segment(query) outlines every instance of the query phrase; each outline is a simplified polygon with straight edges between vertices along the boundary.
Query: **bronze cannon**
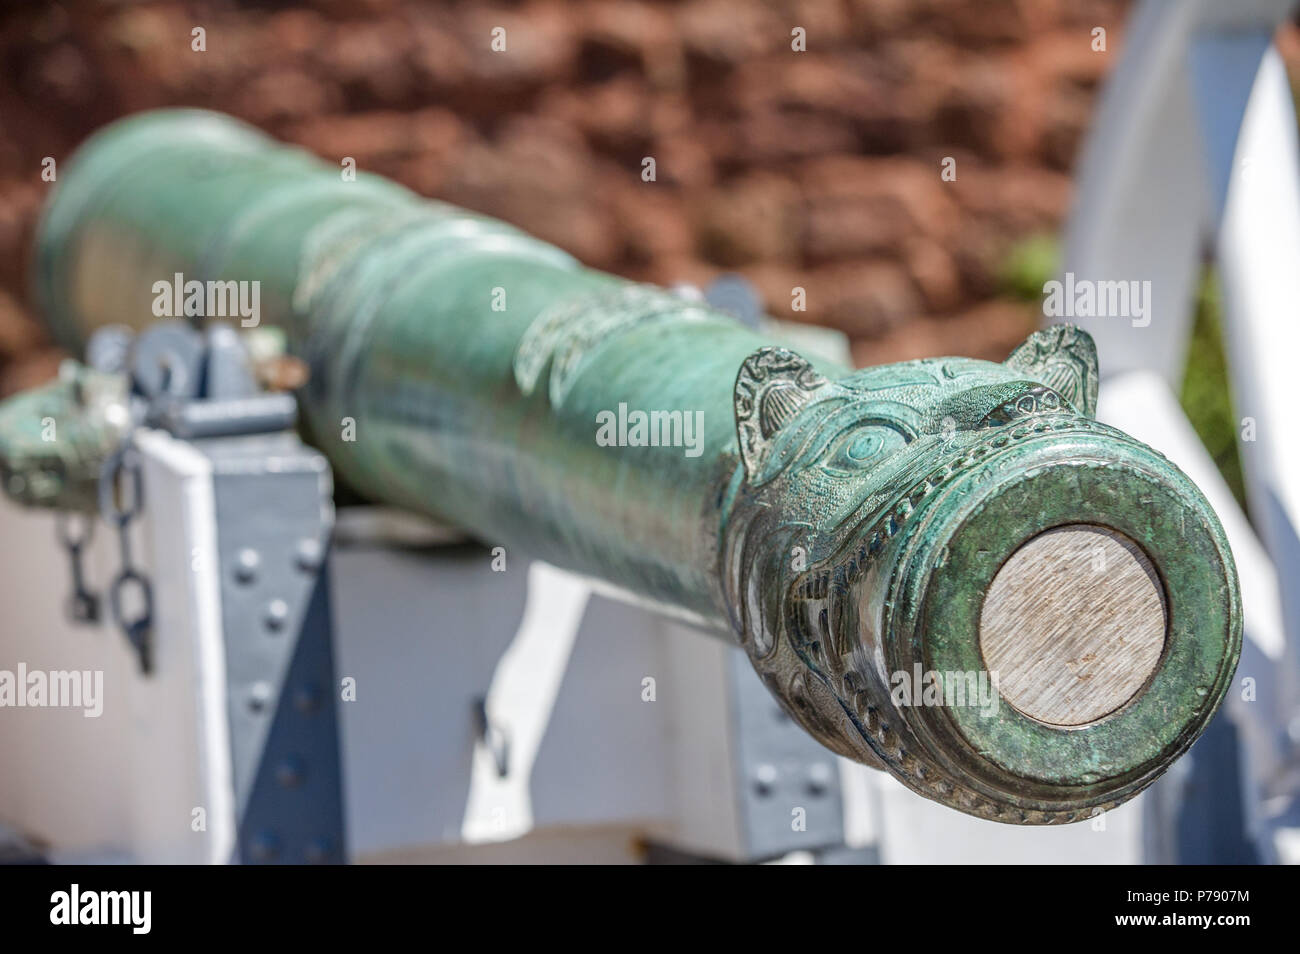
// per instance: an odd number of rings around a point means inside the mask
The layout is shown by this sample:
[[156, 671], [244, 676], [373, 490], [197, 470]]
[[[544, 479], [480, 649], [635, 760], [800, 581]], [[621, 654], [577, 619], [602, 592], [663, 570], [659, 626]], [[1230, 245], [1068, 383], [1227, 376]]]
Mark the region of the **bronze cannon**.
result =
[[[1011, 823], [1048, 824], [1081, 820], [1139, 793], [1193, 743], [1223, 700], [1240, 652], [1241, 609], [1232, 557], [1219, 522], [1198, 489], [1161, 454], [1094, 419], [1099, 375], [1091, 338], [1066, 324], [1036, 332], [1001, 364], [955, 357], [856, 370], [773, 342], [695, 300], [586, 269], [565, 253], [501, 223], [432, 201], [364, 173], [355, 177], [218, 114], [167, 110], [126, 120], [93, 137], [63, 173], [42, 221], [36, 265], [37, 300], [60, 342], [78, 352], [94, 330], [114, 323], [144, 328], [161, 313], [279, 330], [284, 350], [310, 369], [297, 397], [306, 432], [348, 484], [374, 499], [432, 515], [479, 536], [612, 584], [740, 644], [773, 694], [804, 728], [833, 751], [888, 770], [918, 793], [974, 815]], [[28, 438], [41, 416], [77, 414], [67, 381], [10, 401], [0, 422], [7, 490], [29, 502], [62, 505], [77, 498], [78, 467], [45, 461], [51, 450]], [[92, 428], [83, 457], [93, 462], [105, 430]], [[214, 310], [211, 300], [251, 302], [255, 288], [257, 308]]]

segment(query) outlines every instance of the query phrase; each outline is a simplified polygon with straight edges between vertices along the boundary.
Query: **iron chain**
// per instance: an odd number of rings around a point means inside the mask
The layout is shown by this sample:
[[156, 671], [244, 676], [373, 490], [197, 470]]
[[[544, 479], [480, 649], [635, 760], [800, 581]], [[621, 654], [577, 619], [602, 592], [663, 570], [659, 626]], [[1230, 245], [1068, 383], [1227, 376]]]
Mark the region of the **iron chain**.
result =
[[[113, 618], [137, 653], [142, 671], [148, 673], [152, 668], [152, 644], [153, 610], [151, 581], [134, 565], [129, 530], [142, 511], [143, 503], [141, 467], [138, 451], [128, 442], [110, 458], [100, 479], [99, 498], [101, 515], [108, 524], [117, 528], [121, 568], [109, 587], [109, 604]], [[137, 591], [138, 611], [128, 616], [124, 607], [125, 598], [133, 588]]]
[[95, 525], [93, 514], [78, 512], [58, 511], [56, 515], [56, 530], [59, 541], [69, 555], [71, 575], [73, 590], [67, 601], [67, 614], [73, 622], [92, 625], [100, 620], [101, 606], [100, 596], [89, 589], [86, 582], [83, 563], [83, 556], [85, 548], [93, 538]]

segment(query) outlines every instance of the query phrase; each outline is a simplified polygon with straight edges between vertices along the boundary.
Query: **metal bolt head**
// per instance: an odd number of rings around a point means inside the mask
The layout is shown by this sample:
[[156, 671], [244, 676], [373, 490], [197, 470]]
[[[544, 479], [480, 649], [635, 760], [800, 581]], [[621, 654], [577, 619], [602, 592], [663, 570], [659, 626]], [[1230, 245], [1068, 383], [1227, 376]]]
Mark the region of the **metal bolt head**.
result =
[[323, 548], [319, 541], [311, 538], [306, 538], [298, 542], [295, 555], [297, 564], [300, 570], [311, 573], [319, 569], [323, 559]]
[[764, 763], [757, 766], [754, 775], [754, 789], [761, 796], [769, 795], [773, 790], [778, 778], [778, 769], [770, 763]]
[[247, 702], [249, 709], [256, 713], [262, 713], [270, 703], [272, 693], [270, 685], [265, 682], [257, 682], [250, 687]]
[[1300, 744], [1300, 711], [1292, 717], [1287, 726], [1287, 733], [1292, 743]]
[[806, 787], [809, 794], [816, 796], [824, 795], [829, 789], [832, 779], [832, 770], [829, 764], [822, 762], [818, 762], [809, 767]]
[[265, 620], [267, 627], [275, 632], [281, 630], [287, 621], [289, 614], [289, 605], [282, 599], [274, 599], [268, 605]]
[[300, 713], [307, 714], [313, 713], [320, 708], [322, 693], [317, 685], [308, 683], [295, 688], [293, 695], [293, 704]]
[[291, 757], [276, 765], [275, 774], [276, 781], [282, 788], [296, 788], [302, 783], [305, 770], [303, 764], [299, 759]]
[[251, 860], [262, 862], [271, 861], [279, 855], [280, 849], [280, 842], [273, 832], [263, 831], [254, 835], [248, 843], [248, 852]]
[[322, 836], [309, 841], [304, 849], [305, 860], [312, 864], [320, 864], [329, 861], [333, 853], [331, 840], [326, 836]]
[[242, 548], [236, 556], [235, 575], [237, 580], [241, 583], [247, 584], [255, 581], [261, 562], [261, 558], [257, 551], [251, 548]]

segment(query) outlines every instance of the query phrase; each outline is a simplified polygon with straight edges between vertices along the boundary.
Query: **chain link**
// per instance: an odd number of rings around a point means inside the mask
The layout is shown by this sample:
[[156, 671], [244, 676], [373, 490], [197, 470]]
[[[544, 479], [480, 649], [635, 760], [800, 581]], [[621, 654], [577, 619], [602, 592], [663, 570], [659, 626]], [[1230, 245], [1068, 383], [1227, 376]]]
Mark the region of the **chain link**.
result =
[[[148, 673], [152, 668], [152, 640], [153, 610], [152, 587], [148, 579], [134, 564], [129, 529], [142, 512], [143, 502], [141, 465], [138, 451], [128, 442], [109, 459], [101, 476], [99, 486], [100, 512], [106, 522], [117, 529], [121, 568], [109, 587], [109, 604], [113, 618], [137, 653], [142, 671]], [[126, 616], [125, 598], [133, 588], [137, 593], [138, 612]]]
[[84, 624], [98, 623], [101, 616], [101, 601], [99, 595], [90, 590], [86, 582], [83, 561], [84, 551], [93, 538], [95, 525], [93, 514], [79, 512], [57, 511], [56, 516], [56, 531], [59, 542], [68, 553], [73, 590], [67, 600], [66, 609], [69, 618], [74, 622]]

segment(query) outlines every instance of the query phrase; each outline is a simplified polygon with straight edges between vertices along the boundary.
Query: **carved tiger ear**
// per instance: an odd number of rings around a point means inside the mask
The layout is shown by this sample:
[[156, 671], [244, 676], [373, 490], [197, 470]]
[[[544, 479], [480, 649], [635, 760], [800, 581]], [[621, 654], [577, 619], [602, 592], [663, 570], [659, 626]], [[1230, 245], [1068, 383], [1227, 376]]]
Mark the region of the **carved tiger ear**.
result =
[[1097, 404], [1099, 372], [1095, 342], [1085, 330], [1069, 324], [1058, 324], [1036, 331], [1014, 350], [1003, 365], [1022, 372], [1054, 389], [1081, 413], [1095, 418]]
[[752, 481], [760, 471], [777, 433], [807, 405], [815, 399], [817, 391], [829, 382], [816, 371], [808, 360], [794, 352], [781, 347], [763, 347], [744, 360], [738, 373], [734, 390], [734, 405], [739, 446], [748, 479]]

